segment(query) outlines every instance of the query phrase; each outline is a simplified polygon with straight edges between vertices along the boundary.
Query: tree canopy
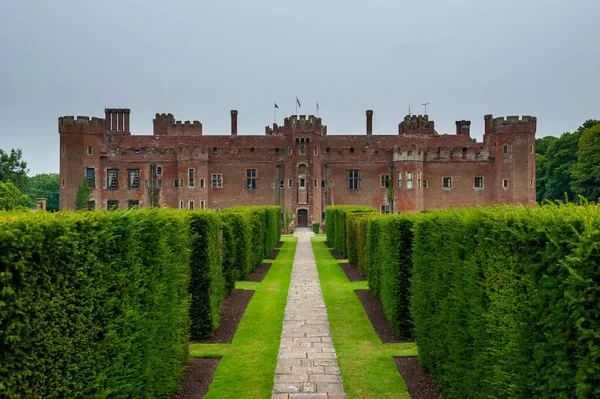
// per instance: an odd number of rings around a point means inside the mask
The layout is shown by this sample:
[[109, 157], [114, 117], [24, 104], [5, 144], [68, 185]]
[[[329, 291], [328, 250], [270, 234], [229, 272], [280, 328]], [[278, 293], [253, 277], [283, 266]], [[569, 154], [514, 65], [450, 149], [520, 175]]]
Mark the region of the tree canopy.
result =
[[0, 181], [5, 183], [10, 179], [15, 186], [21, 191], [25, 191], [27, 182], [27, 172], [28, 174], [27, 163], [22, 159], [22, 151], [19, 149], [11, 149], [9, 153], [0, 149]]
[[21, 193], [19, 189], [9, 179], [7, 182], [0, 181], [0, 211], [8, 211], [26, 209], [30, 208], [31, 203], [26, 195]]
[[59, 173], [45, 173], [36, 175], [28, 179], [27, 188], [27, 194], [33, 202], [38, 198], [46, 198], [47, 201], [46, 206], [48, 211], [59, 211]]
[[573, 168], [571, 188], [574, 193], [583, 196], [588, 200], [597, 202], [600, 197], [600, 123], [599, 123], [582, 132], [579, 140], [577, 152], [577, 160]]

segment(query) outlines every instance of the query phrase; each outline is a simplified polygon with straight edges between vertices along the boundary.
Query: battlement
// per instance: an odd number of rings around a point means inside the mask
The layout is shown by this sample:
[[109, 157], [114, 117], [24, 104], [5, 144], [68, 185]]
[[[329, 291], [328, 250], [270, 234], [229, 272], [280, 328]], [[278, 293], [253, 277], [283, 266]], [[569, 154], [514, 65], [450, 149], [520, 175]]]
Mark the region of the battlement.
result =
[[322, 124], [322, 119], [312, 115], [301, 115], [299, 116], [293, 115], [284, 119], [284, 126], [279, 126], [275, 123], [271, 129], [268, 125], [265, 130], [265, 134], [283, 134], [306, 133], [312, 133], [320, 135], [326, 135], [327, 131], [327, 127]]
[[64, 116], [58, 118], [58, 129], [59, 133], [102, 133], [104, 130], [105, 120], [101, 118], [84, 116], [77, 116], [76, 118], [73, 116]]
[[524, 115], [521, 117], [517, 116], [497, 117], [495, 118], [490, 114], [484, 116], [485, 124], [485, 134], [512, 133], [536, 133], [537, 125], [537, 118], [535, 117]]
[[154, 135], [177, 136], [202, 136], [202, 124], [198, 121], [176, 121], [172, 113], [157, 113], [153, 121], [154, 127]]
[[435, 134], [434, 123], [433, 121], [429, 121], [428, 115], [406, 115], [403, 120], [398, 126], [398, 134], [402, 135], [421, 134], [426, 134], [431, 135]]

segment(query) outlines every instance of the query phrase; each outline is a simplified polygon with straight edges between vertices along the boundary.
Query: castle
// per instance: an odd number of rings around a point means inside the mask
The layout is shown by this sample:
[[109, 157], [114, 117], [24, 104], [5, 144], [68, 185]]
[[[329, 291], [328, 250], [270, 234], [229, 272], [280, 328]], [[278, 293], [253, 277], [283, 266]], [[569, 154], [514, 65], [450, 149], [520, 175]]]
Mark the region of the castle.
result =
[[237, 110], [231, 110], [231, 132], [227, 135], [204, 135], [200, 121], [176, 121], [172, 114], [155, 114], [153, 135], [130, 135], [130, 109], [105, 109], [105, 118], [64, 116], [57, 119], [60, 138], [60, 208], [75, 209], [77, 191], [84, 178], [91, 189], [89, 209], [102, 209], [159, 206], [178, 208], [222, 208], [238, 205], [281, 205], [284, 213], [296, 217], [296, 225], [307, 226], [313, 221], [322, 221], [325, 205], [368, 205], [384, 213], [410, 212], [454, 206], [468, 206], [499, 203], [534, 204], [536, 196], [535, 179], [535, 144], [536, 118], [527, 116], [498, 118], [486, 115], [483, 143], [470, 138], [470, 121], [456, 121], [456, 134], [438, 134], [428, 116], [407, 115], [399, 124], [397, 134], [372, 134], [373, 111], [366, 110], [366, 134], [342, 135], [327, 135], [327, 128], [319, 117], [302, 115], [285, 118], [283, 125], [266, 126], [264, 135], [237, 135]]

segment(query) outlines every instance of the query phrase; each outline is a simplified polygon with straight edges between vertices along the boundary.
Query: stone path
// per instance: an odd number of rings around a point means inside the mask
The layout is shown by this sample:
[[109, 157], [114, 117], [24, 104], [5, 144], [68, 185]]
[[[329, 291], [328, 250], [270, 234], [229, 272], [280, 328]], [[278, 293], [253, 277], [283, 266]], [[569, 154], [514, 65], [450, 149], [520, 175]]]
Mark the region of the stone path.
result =
[[310, 237], [314, 235], [310, 229], [297, 229], [295, 233], [298, 238], [284, 320], [272, 399], [293, 399], [297, 398], [310, 399], [346, 399], [335, 352], [332, 341], [328, 319], [311, 244]]

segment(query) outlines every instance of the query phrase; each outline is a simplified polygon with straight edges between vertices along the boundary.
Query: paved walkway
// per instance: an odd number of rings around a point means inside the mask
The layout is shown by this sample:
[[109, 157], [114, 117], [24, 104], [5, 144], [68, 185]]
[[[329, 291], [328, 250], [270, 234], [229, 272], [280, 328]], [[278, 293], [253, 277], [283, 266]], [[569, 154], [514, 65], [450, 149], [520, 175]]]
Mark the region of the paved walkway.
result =
[[310, 229], [297, 229], [295, 233], [298, 238], [285, 314], [272, 398], [277, 399], [313, 398], [318, 399], [346, 399], [335, 352], [332, 341], [328, 319], [311, 244], [310, 237], [314, 235]]

